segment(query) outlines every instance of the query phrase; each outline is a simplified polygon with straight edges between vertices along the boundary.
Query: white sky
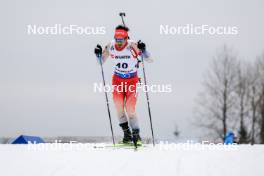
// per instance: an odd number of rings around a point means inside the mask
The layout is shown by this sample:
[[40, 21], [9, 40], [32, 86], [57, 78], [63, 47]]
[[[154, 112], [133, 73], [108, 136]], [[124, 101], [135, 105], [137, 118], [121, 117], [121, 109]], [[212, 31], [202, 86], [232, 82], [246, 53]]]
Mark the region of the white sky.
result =
[[[105, 44], [112, 40], [114, 27], [120, 23], [119, 12], [125, 10], [127, 23], [131, 30], [131, 38], [135, 40], [141, 39], [146, 42], [148, 50], [152, 53], [155, 60], [153, 64], [147, 65], [147, 75], [149, 83], [173, 84], [173, 94], [150, 94], [151, 105], [156, 136], [160, 138], [173, 138], [173, 130], [177, 123], [183, 138], [194, 138], [198, 136], [197, 130], [191, 125], [190, 121], [193, 115], [194, 100], [201, 88], [202, 77], [215, 51], [225, 44], [234, 48], [243, 59], [252, 60], [263, 51], [264, 38], [263, 33], [264, 29], [263, 20], [264, 15], [263, 6], [263, 1], [258, 0], [250, 1], [227, 0], [215, 1], [208, 0], [200, 1], [177, 1], [173, 0], [151, 1], [89, 1], [85, 0], [65, 1], [52, 0], [38, 1], [28, 1], [11, 0], [1, 3], [0, 10], [1, 22], [0, 45], [0, 136], [14, 136], [22, 133], [45, 136], [67, 135], [74, 136], [99, 136], [110, 135], [107, 113], [103, 94], [93, 93], [93, 83], [101, 80], [101, 74], [93, 52], [94, 46], [98, 43]], [[67, 36], [63, 35], [53, 36], [33, 36], [27, 35], [27, 24], [46, 25], [62, 24], [66, 25], [75, 24], [83, 26], [106, 26], [106, 35], [82, 36]], [[172, 35], [166, 36], [158, 34], [160, 24], [174, 26], [189, 24], [201, 25], [206, 24], [216, 26], [226, 25], [238, 27], [239, 34], [234, 36], [230, 35], [211, 36], [207, 35], [196, 36], [192, 35]], [[150, 136], [147, 108], [144, 95], [140, 94], [138, 105], [138, 110], [143, 136]], [[112, 66], [109, 61], [105, 66], [106, 78], [109, 84], [111, 80]], [[112, 116], [116, 133], [121, 134], [117, 124], [116, 114], [111, 101]]]

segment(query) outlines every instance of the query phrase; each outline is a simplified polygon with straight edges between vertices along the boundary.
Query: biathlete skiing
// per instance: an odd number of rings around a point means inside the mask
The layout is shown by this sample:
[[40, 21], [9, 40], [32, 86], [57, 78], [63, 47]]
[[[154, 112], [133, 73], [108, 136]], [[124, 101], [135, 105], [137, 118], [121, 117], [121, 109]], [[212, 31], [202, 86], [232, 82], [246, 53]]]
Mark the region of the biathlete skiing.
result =
[[[105, 60], [111, 59], [114, 63], [114, 69], [112, 79], [112, 84], [114, 88], [113, 93], [113, 99], [117, 113], [119, 124], [123, 131], [124, 135], [122, 141], [119, 143], [126, 144], [133, 144], [137, 146], [141, 146], [142, 144], [140, 133], [140, 128], [136, 112], [137, 94], [136, 90], [139, 82], [138, 71], [139, 65], [143, 58], [146, 62], [152, 62], [152, 60], [149, 53], [146, 49], [146, 44], [140, 41], [136, 42], [130, 40], [128, 34], [129, 30], [127, 26], [122, 25], [118, 25], [115, 29], [114, 40], [107, 44], [102, 50], [102, 46], [98, 44], [94, 51], [101, 64], [107, 61]], [[108, 104], [108, 111], [110, 117], [109, 105]], [[107, 100], [108, 102], [107, 93], [106, 95]], [[111, 120], [111, 116], [110, 119], [110, 123], [112, 123]], [[122, 88], [120, 90], [120, 84]], [[112, 125], [111, 128], [112, 131]], [[113, 136], [113, 130], [112, 133]]]

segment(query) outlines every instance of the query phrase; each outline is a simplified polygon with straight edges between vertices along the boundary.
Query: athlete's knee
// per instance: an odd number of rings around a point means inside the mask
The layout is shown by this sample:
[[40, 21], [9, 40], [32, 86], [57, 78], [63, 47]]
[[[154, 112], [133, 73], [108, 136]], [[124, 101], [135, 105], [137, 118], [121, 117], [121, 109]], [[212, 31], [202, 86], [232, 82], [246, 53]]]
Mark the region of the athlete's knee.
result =
[[131, 112], [127, 111], [127, 114], [129, 119], [132, 118], [136, 118], [137, 116], [135, 111], [129, 111]]
[[118, 106], [120, 107], [116, 107], [117, 115], [119, 117], [125, 116], [126, 114], [125, 115], [125, 111], [122, 107]]
[[131, 105], [127, 106], [129, 105], [126, 105], [126, 109], [128, 116], [136, 114], [136, 110], [134, 104], [133, 106]]

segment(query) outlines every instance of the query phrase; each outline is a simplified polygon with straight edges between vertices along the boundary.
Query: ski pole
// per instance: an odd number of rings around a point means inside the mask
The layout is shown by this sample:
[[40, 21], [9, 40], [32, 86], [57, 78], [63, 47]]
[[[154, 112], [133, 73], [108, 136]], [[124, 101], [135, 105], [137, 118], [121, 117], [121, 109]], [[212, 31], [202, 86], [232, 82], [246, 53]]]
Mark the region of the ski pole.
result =
[[124, 21], [124, 17], [127, 15], [123, 12], [120, 12], [119, 14], [122, 20], [123, 25], [126, 26]]
[[[123, 25], [124, 26], [126, 27], [124, 20], [125, 15], [126, 16], [125, 12], [120, 12], [119, 15], [121, 18]], [[129, 35], [128, 38], [129, 39], [130, 39]]]
[[[154, 147], [155, 145], [155, 141], [153, 127], [151, 112], [150, 105], [149, 95], [147, 90], [145, 90], [146, 97], [148, 109], [149, 118], [150, 122], [151, 131], [152, 137], [152, 141]], [[142, 53], [141, 55], [142, 65], [143, 73], [144, 81], [144, 85], [147, 86], [147, 81], [145, 69], [144, 63], [144, 59]]]
[[[111, 116], [109, 104], [109, 101], [108, 96], [106, 90], [105, 92], [105, 96], [106, 102], [108, 113], [109, 120], [111, 132], [113, 145], [115, 145], [115, 141], [114, 136], [113, 128]], [[102, 59], [102, 55], [100, 55], [98, 56], [99, 60], [101, 69], [101, 71], [103, 82], [104, 88], [105, 86], [105, 80], [103, 66]]]

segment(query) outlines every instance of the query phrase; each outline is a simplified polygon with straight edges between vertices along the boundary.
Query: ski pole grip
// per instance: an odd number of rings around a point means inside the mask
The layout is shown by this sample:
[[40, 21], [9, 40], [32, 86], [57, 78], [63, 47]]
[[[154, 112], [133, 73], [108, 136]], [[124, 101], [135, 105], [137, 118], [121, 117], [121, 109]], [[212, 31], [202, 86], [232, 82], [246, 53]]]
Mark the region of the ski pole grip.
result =
[[126, 16], [124, 12], [120, 12], [119, 14], [122, 18], [122, 16]]

